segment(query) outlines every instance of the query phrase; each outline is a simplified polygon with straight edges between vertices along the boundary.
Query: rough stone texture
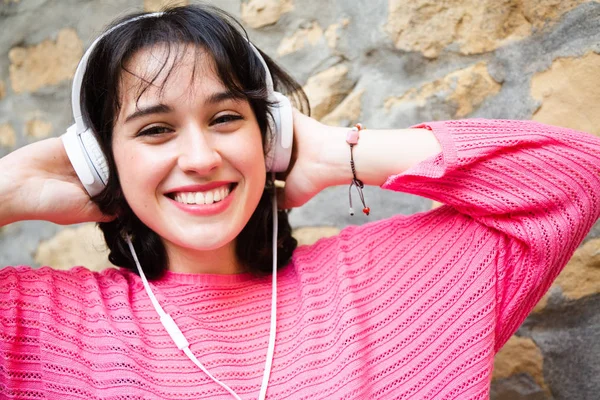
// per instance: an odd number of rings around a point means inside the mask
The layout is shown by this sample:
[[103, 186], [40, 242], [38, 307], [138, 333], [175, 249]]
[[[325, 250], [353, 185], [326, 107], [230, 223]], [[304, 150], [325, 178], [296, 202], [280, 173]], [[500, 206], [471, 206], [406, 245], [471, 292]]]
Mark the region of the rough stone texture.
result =
[[322, 118], [322, 122], [328, 125], [350, 126], [358, 122], [361, 114], [362, 105], [361, 104], [361, 100], [365, 92], [365, 89], [358, 89], [349, 94], [333, 111]]
[[16, 143], [16, 134], [14, 129], [9, 123], [0, 124], [0, 147], [13, 148]]
[[144, 11], [154, 12], [159, 11], [168, 6], [177, 6], [186, 5], [190, 2], [186, 0], [143, 0]]
[[27, 136], [36, 139], [40, 139], [48, 137], [52, 134], [53, 128], [51, 123], [40, 119], [31, 119], [26, 122], [26, 128], [25, 132]]
[[542, 311], [548, 304], [550, 297], [551, 296], [553, 291], [549, 290], [538, 302], [532, 311], [532, 313], [537, 313]]
[[408, 102], [413, 103], [421, 107], [426, 106], [431, 98], [436, 97], [444, 98], [448, 102], [456, 107], [455, 118], [461, 118], [470, 114], [488, 97], [497, 94], [502, 87], [489, 75], [485, 61], [479, 63], [459, 71], [455, 71], [441, 79], [428, 83], [416, 89], [411, 89], [401, 96], [388, 98], [385, 103], [385, 108], [389, 110], [391, 108]]
[[543, 357], [540, 350], [530, 338], [513, 336], [496, 355], [494, 362], [494, 369], [492, 379], [497, 380], [507, 378], [513, 375], [525, 373], [529, 375], [535, 382], [540, 387], [550, 396], [550, 392], [544, 380], [543, 373]]
[[319, 120], [332, 111], [344, 98], [349, 93], [352, 88], [353, 82], [348, 79], [348, 68], [343, 65], [336, 65], [309, 78], [306, 84], [303, 88], [307, 95], [311, 106], [311, 116]]
[[314, 243], [321, 238], [333, 236], [339, 233], [341, 229], [335, 227], [320, 226], [322, 227], [305, 227], [296, 229], [293, 231], [293, 235], [297, 240], [299, 245], [309, 245]]
[[278, 56], [283, 56], [297, 51], [303, 48], [307, 45], [313, 46], [323, 38], [324, 34], [323, 30], [317, 22], [313, 22], [302, 26], [290, 36], [284, 38], [277, 50]]
[[61, 29], [58, 33], [56, 41], [46, 40], [39, 44], [29, 48], [21, 47], [15, 47], [9, 52], [10, 64], [10, 76], [12, 88], [15, 93], [32, 92], [48, 85], [54, 85], [64, 80], [71, 79], [74, 73], [83, 51], [82, 43], [73, 29]]
[[[318, 117], [324, 108], [323, 122], [341, 125], [363, 122], [369, 128], [405, 127], [424, 121], [465, 117], [534, 119], [598, 133], [598, 55], [600, 51], [600, 5], [599, 1], [549, 0], [464, 0], [414, 0], [310, 0], [294, 1], [294, 8], [281, 13], [274, 21], [257, 29], [251, 26], [269, 20], [265, 15], [276, 15], [289, 0], [267, 2], [256, 22], [244, 21], [250, 38], [311, 92], [309, 79], [342, 66], [348, 69], [342, 80], [321, 83], [332, 88], [310, 96]], [[28, 121], [39, 120], [52, 125], [51, 137], [60, 135], [73, 122], [70, 113], [70, 77], [79, 57], [69, 56], [65, 50], [81, 41], [86, 48], [102, 29], [115, 18], [135, 10], [160, 8], [167, 2], [71, 0], [49, 2], [42, 0], [0, 1], [0, 27], [11, 34], [0, 37], [0, 82], [5, 82], [4, 96], [0, 102], [0, 156], [36, 138], [27, 135]], [[600, 297], [594, 245], [600, 247], [600, 223], [596, 223], [583, 245], [533, 313], [497, 357], [491, 396], [493, 400], [545, 399], [564, 400], [597, 399], [600, 388]], [[325, 189], [304, 206], [290, 212], [290, 221], [301, 243], [309, 243], [351, 224], [362, 224], [394, 215], [429, 211], [434, 205], [431, 200], [368, 186], [364, 192], [372, 215], [347, 215], [348, 185]], [[24, 221], [0, 228], [0, 265], [45, 264], [68, 268], [82, 263], [92, 268], [107, 266], [106, 254], [97, 261], [84, 258], [97, 247], [84, 247], [76, 241], [86, 233], [77, 227], [63, 227], [37, 221]], [[240, 18], [256, 0], [215, 0], [210, 2]], [[16, 49], [23, 65], [17, 69], [21, 91], [12, 90], [15, 62], [8, 55]], [[48, 70], [65, 69], [70, 62], [70, 72], [50, 82]], [[57, 33], [70, 28], [73, 41], [59, 41]], [[57, 234], [66, 229], [71, 232], [71, 238], [57, 239]], [[343, 100], [335, 95], [340, 86], [347, 85]], [[49, 251], [51, 242], [64, 244], [57, 250]], [[78, 256], [72, 250], [81, 246], [85, 254]], [[71, 260], [53, 259], [71, 253]], [[23, 88], [34, 83], [36, 89]]]
[[552, 397], [546, 393], [535, 383], [531, 377], [525, 374], [519, 374], [508, 378], [499, 380], [492, 385], [490, 393], [490, 400], [552, 400]]
[[582, 57], [559, 58], [554, 60], [550, 68], [533, 76], [531, 83], [531, 96], [540, 102], [539, 109], [533, 114], [533, 119], [541, 122], [568, 127], [600, 135], [600, 114], [591, 108], [589, 104], [599, 104], [600, 100], [600, 55], [593, 52], [588, 52]]
[[594, 239], [589, 241], [579, 248], [553, 284], [557, 286], [562, 290], [562, 294], [566, 299], [575, 300], [591, 295], [600, 293], [600, 239]]
[[593, 400], [597, 399], [600, 388], [600, 365], [597, 358], [600, 353], [600, 340], [598, 340], [598, 328], [600, 324], [600, 295], [593, 295], [574, 301], [552, 302], [541, 313], [531, 314], [519, 330], [520, 334], [532, 338], [540, 349], [544, 357], [544, 377], [546, 384], [550, 387], [554, 399], [569, 399]]
[[335, 49], [338, 41], [340, 37], [340, 29], [347, 27], [350, 22], [349, 18], [345, 18], [339, 23], [332, 24], [326, 28], [324, 35], [327, 41], [328, 46], [333, 49]]
[[533, 310], [534, 313], [542, 312], [550, 302], [553, 297], [565, 298], [571, 300], [575, 300], [600, 293], [600, 239], [591, 239], [582, 245], [574, 254], [567, 265], [555, 280], [552, 287], [542, 298]]
[[92, 270], [98, 271], [112, 266], [107, 260], [108, 254], [101, 231], [93, 224], [85, 224], [75, 228], [68, 228], [61, 231], [53, 237], [47, 240], [41, 242], [34, 256], [34, 260], [40, 265], [46, 265], [58, 269], [68, 269], [78, 265], [83, 265]]
[[280, 18], [282, 14], [289, 12], [293, 9], [293, 5], [292, 0], [249, 0], [246, 2], [241, 2], [241, 18], [243, 22], [252, 28], [256, 29], [265, 26], [275, 24]]
[[533, 28], [542, 28], [576, 6], [590, 0], [449, 0], [441, 2], [434, 0], [417, 0], [413, 1], [397, 0], [389, 0], [389, 15], [386, 29], [398, 49], [421, 52], [424, 56], [433, 58], [438, 56], [442, 50], [451, 44], [455, 44], [461, 54], [476, 54], [491, 51], [508, 43], [527, 37], [531, 33]]

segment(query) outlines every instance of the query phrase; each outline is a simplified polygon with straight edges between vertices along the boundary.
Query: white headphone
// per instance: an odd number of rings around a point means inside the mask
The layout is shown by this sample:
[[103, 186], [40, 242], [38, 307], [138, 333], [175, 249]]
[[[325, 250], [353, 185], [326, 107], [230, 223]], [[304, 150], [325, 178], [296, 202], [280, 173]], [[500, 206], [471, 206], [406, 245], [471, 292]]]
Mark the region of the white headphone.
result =
[[[89, 56], [100, 39], [113, 30], [125, 24], [143, 18], [161, 15], [163, 13], [152, 13], [132, 18], [110, 29], [93, 42], [80, 61], [74, 77], [72, 92], [72, 105], [75, 122], [61, 138], [69, 158], [80, 180], [91, 197], [100, 193], [107, 184], [109, 173], [106, 159], [91, 129], [85, 125], [81, 112], [80, 95], [81, 85]], [[265, 158], [266, 167], [274, 180], [276, 172], [286, 172], [291, 157], [293, 138], [293, 116], [291, 103], [283, 94], [274, 91], [273, 81], [266, 62], [257, 49], [249, 42], [250, 46], [263, 65], [268, 93], [268, 100], [272, 105], [269, 111], [273, 118], [270, 122], [269, 131], [272, 135], [268, 143], [272, 144]], [[237, 400], [242, 400], [230, 387], [212, 375], [200, 362], [189, 349], [189, 343], [171, 316], [164, 311], [156, 299], [145, 276], [130, 238], [128, 235], [126, 240], [147, 293], [160, 318], [161, 322], [179, 349], [183, 351], [195, 364], [215, 382], [221, 386]], [[273, 360], [276, 334], [277, 272], [277, 239], [278, 225], [276, 192], [272, 193], [273, 230], [272, 249], [273, 254], [272, 277], [272, 292], [269, 340], [264, 372], [259, 395], [260, 400], [265, 399]]]
[[[107, 161], [90, 127], [86, 126], [82, 116], [80, 100], [80, 94], [83, 77], [85, 73], [89, 56], [99, 41], [106, 35], [115, 29], [138, 19], [159, 16], [163, 13], [150, 13], [130, 19], [108, 30], [91, 44], [79, 63], [74, 77], [72, 89], [72, 106], [75, 123], [67, 129], [66, 133], [61, 136], [66, 152], [80, 180], [91, 197], [102, 191], [107, 184], [109, 173]], [[269, 131], [272, 140], [266, 141], [272, 145], [265, 157], [267, 171], [276, 172], [283, 172], [287, 170], [291, 158], [293, 138], [293, 126], [292, 107], [288, 98], [279, 92], [274, 91], [273, 80], [265, 60], [257, 49], [249, 42], [251, 48], [260, 61], [265, 71], [265, 78], [268, 91], [268, 101], [274, 105], [270, 107], [270, 114], [274, 117], [270, 121]]]

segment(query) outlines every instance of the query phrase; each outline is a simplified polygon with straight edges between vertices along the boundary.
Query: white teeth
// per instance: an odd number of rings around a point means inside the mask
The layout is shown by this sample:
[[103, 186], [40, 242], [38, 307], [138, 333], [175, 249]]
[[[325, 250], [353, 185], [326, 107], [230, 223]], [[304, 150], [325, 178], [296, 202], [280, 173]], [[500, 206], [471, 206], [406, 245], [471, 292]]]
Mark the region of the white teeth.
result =
[[230, 194], [230, 190], [228, 186], [222, 186], [224, 187], [217, 188], [204, 192], [194, 192], [178, 193], [174, 194], [173, 199], [179, 203], [188, 204], [208, 205], [220, 201], [224, 199]]

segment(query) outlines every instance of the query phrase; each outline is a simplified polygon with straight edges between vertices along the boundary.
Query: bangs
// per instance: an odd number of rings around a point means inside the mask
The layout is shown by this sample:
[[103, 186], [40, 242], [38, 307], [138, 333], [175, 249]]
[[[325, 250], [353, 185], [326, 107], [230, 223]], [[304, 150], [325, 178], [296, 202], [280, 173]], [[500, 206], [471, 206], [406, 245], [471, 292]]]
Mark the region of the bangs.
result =
[[[212, 55], [205, 49], [187, 44], [167, 42], [156, 44], [148, 49], [141, 49], [128, 60], [124, 61], [119, 78], [120, 82], [115, 105], [115, 115], [119, 114], [123, 97], [123, 90], [131, 90], [135, 91], [133, 95], [138, 103], [145, 92], [151, 88], [158, 91], [158, 97], [162, 98], [169, 79], [181, 79], [176, 74], [179, 67], [185, 65], [192, 69], [188, 88], [193, 88], [197, 79], [203, 79], [208, 76], [212, 79], [216, 78], [224, 86], [229, 98], [241, 101], [261, 100], [262, 93], [244, 88], [240, 83], [230, 65], [222, 65], [221, 70], [226, 70], [225, 78], [218, 73], [218, 67]], [[125, 80], [128, 75], [137, 78], [133, 87], [131, 80]], [[138, 67], [133, 64], [135, 59]], [[226, 85], [225, 79], [231, 84]], [[139, 56], [142, 51], [145, 55]]]

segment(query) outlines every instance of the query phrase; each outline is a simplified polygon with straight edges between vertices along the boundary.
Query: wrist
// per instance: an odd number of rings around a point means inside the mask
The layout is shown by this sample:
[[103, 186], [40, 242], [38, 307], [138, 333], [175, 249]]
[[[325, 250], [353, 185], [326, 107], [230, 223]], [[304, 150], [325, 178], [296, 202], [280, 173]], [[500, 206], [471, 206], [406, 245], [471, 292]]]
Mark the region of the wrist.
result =
[[0, 227], [20, 220], [17, 214], [17, 208], [15, 207], [14, 194], [20, 190], [21, 183], [20, 180], [15, 177], [17, 166], [10, 162], [9, 155], [6, 156], [0, 159]]
[[318, 164], [322, 173], [319, 174], [322, 181], [323, 188], [340, 185], [348, 184], [352, 179], [352, 173], [350, 165], [350, 148], [346, 140], [346, 135], [350, 128], [328, 126], [324, 125], [324, 131], [322, 134], [322, 138], [321, 148], [319, 154]]

